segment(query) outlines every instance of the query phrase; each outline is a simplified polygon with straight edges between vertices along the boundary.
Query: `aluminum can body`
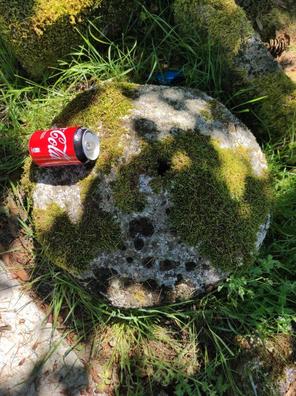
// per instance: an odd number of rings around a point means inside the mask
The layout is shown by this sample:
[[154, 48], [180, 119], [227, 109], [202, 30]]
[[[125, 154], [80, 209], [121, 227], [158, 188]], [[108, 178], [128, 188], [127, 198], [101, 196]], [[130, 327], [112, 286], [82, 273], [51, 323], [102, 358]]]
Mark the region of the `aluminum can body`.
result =
[[70, 165], [79, 165], [96, 159], [99, 154], [99, 139], [94, 133], [85, 128], [78, 126], [70, 126], [72, 127], [60, 128], [55, 128], [47, 130], [38, 130], [33, 133], [29, 141], [29, 152], [34, 163], [42, 167], [48, 167]]

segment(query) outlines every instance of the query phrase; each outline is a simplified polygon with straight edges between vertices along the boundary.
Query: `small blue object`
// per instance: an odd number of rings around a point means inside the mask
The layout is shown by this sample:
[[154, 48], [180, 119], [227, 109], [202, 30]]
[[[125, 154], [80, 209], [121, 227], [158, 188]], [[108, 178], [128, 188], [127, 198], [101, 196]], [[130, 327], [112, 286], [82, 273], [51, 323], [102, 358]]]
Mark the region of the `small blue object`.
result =
[[159, 72], [155, 75], [156, 81], [161, 85], [170, 85], [178, 83], [184, 79], [184, 76], [181, 70], [166, 70], [168, 71]]

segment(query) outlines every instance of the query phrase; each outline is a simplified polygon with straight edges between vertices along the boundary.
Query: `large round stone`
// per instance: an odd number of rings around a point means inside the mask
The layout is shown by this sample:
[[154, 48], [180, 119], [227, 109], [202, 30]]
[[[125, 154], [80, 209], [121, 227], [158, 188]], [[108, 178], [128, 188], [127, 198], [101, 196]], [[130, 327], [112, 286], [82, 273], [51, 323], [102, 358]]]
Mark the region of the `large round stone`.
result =
[[113, 305], [123, 307], [140, 307], [188, 299], [211, 288], [233, 271], [253, 262], [257, 249], [264, 239], [268, 222], [269, 192], [266, 160], [252, 133], [221, 104], [200, 91], [176, 87], [120, 85], [106, 84], [79, 95], [53, 122], [59, 126], [74, 124], [89, 127], [101, 136], [101, 155], [93, 169], [85, 166], [41, 169], [30, 165], [24, 180], [32, 187], [34, 207], [33, 214], [38, 238], [50, 260], [75, 275], [92, 291], [107, 297]]

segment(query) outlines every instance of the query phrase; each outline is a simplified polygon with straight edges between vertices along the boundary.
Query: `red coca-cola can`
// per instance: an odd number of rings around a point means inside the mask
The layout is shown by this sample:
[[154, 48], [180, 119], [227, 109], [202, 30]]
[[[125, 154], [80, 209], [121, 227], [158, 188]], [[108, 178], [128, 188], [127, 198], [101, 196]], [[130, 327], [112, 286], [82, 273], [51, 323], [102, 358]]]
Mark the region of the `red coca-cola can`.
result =
[[59, 128], [55, 128], [47, 130], [39, 130], [34, 132], [30, 138], [29, 143], [29, 151], [34, 163], [42, 167], [47, 167], [69, 165], [79, 165], [89, 162], [94, 161], [98, 158], [100, 150], [100, 144], [99, 137], [94, 133], [88, 129], [80, 126], [71, 126], [73, 127]]

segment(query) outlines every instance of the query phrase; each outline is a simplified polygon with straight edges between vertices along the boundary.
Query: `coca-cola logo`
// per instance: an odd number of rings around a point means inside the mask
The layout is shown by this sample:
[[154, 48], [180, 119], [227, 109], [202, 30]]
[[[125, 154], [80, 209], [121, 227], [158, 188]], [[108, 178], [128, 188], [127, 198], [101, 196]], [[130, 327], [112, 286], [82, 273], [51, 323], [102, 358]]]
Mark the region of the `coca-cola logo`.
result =
[[63, 130], [52, 130], [48, 138], [48, 150], [49, 156], [53, 159], [61, 159], [70, 160], [70, 157], [66, 154], [67, 150], [67, 140]]

